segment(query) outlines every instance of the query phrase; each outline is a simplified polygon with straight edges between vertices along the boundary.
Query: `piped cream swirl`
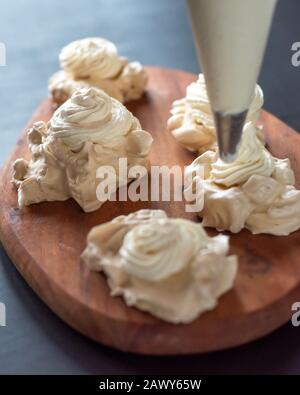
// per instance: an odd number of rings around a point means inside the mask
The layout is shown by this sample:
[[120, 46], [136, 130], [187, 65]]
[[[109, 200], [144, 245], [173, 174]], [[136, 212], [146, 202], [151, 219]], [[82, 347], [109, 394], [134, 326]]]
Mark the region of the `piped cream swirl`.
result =
[[84, 88], [72, 94], [72, 97], [56, 110], [50, 122], [49, 134], [61, 139], [72, 149], [78, 149], [85, 141], [100, 142], [105, 146], [116, 145], [116, 140], [126, 135], [134, 121], [132, 114], [119, 102], [112, 98], [102, 91], [96, 88]]
[[199, 249], [203, 244], [203, 238], [206, 238], [205, 233], [198, 225], [188, 221], [178, 219], [172, 222], [168, 220], [160, 219], [134, 227], [126, 236], [122, 247], [120, 253], [122, 261], [129, 273], [139, 278], [150, 281], [160, 281], [181, 270], [192, 260]]
[[237, 271], [237, 256], [227, 256], [229, 249], [228, 236], [221, 235], [214, 237], [209, 237], [200, 224], [183, 219], [169, 218], [162, 210], [142, 210], [127, 216], [121, 216], [116, 220], [94, 227], [89, 233], [87, 239], [87, 246], [81, 257], [91, 270], [103, 271], [107, 277], [112, 296], [122, 296], [127, 305], [136, 307], [164, 320], [174, 323], [188, 323], [192, 321], [205, 311], [215, 308], [219, 297], [233, 287], [234, 282]]
[[[84, 88], [75, 92], [69, 100], [55, 112], [47, 126], [44, 122], [35, 123], [28, 133], [29, 148], [31, 155], [31, 160], [19, 159], [14, 163], [13, 180], [18, 189], [18, 201], [20, 207], [43, 201], [62, 201], [73, 197], [85, 212], [95, 211], [116, 192], [119, 185], [125, 185], [138, 176], [133, 172], [129, 175], [131, 168], [137, 165], [145, 169], [150, 169], [149, 153], [153, 139], [149, 133], [141, 129], [139, 121], [119, 102], [96, 88]], [[115, 181], [110, 184], [108, 190], [103, 190], [99, 173], [103, 167], [108, 168]], [[125, 166], [118, 159], [126, 160]]]
[[75, 41], [64, 47], [61, 52], [59, 57], [62, 68], [76, 79], [81, 79], [93, 77], [103, 79], [115, 77], [121, 70], [123, 65], [122, 59], [118, 55], [116, 47], [113, 43], [105, 39], [95, 37], [97, 38], [87, 38]]
[[272, 156], [262, 144], [257, 134], [257, 130], [252, 123], [247, 123], [244, 130], [238, 156], [234, 162], [230, 163], [226, 163], [220, 157], [216, 162], [212, 164], [211, 176], [213, 177], [215, 183], [223, 185], [227, 187], [240, 184], [246, 181], [253, 174], [266, 176], [270, 176], [274, 169], [274, 160]]
[[110, 96], [122, 102], [126, 102], [139, 99], [142, 96], [148, 81], [147, 73], [143, 66], [138, 62], [131, 62], [123, 56], [119, 56], [115, 45], [111, 42], [103, 38], [97, 37], [95, 38], [87, 38], [75, 41], [63, 48], [60, 54], [60, 62], [62, 69], [53, 74], [48, 83], [48, 88], [54, 102], [58, 105], [62, 104], [71, 97], [74, 92], [82, 88], [95, 87], [102, 90]]
[[[203, 74], [199, 74], [198, 80], [190, 84], [187, 88], [186, 93], [186, 97], [175, 101], [172, 106], [171, 112], [171, 116], [168, 121], [168, 128], [180, 143], [190, 150], [202, 153], [208, 150], [217, 150], [217, 142], [213, 116]], [[247, 122], [251, 122], [254, 126], [257, 123], [263, 103], [263, 93], [259, 85], [256, 85], [255, 90], [247, 118]]]
[[289, 159], [279, 159], [271, 155], [264, 145], [257, 130], [252, 123], [248, 123], [244, 129], [240, 150], [237, 159], [231, 163], [225, 163], [219, 158], [217, 153], [208, 151], [197, 158], [186, 170], [187, 177], [194, 173], [200, 174], [200, 168], [204, 169], [203, 177], [190, 177], [190, 184], [186, 185], [187, 191], [191, 188], [197, 188], [202, 198], [202, 203], [199, 210], [199, 216], [203, 218], [203, 225], [215, 228], [219, 230], [229, 230], [235, 234], [243, 228], [248, 228], [253, 234], [264, 233], [276, 235], [287, 235], [300, 228], [300, 191], [295, 188], [295, 177]]

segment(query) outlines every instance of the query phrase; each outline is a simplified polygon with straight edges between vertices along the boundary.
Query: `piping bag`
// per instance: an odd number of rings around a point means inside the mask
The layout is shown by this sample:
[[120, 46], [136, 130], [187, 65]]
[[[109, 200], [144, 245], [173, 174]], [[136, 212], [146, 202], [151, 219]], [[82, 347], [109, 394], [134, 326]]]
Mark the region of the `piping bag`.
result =
[[247, 113], [253, 97], [255, 88], [262, 62], [277, 0], [187, 0], [191, 23], [198, 57], [205, 79], [216, 129], [220, 156], [225, 162], [231, 162], [236, 158]]

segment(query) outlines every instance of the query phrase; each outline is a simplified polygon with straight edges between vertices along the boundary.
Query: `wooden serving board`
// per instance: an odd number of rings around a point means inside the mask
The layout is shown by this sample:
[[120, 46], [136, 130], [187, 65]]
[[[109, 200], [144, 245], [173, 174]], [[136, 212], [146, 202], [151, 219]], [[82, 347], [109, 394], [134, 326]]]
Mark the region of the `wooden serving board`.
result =
[[[0, 226], [1, 239], [8, 254], [23, 277], [48, 306], [68, 324], [83, 334], [99, 342], [122, 350], [147, 354], [181, 354], [207, 352], [240, 345], [269, 333], [288, 321], [291, 317], [291, 304], [300, 300], [300, 231], [296, 232], [287, 237], [278, 237], [267, 235], [251, 235], [247, 230], [231, 237], [231, 253], [239, 256], [239, 269], [234, 288], [221, 298], [216, 309], [206, 313], [190, 325], [172, 325], [159, 320], [147, 314], [126, 306], [121, 298], [111, 297], [103, 274], [88, 271], [80, 260], [80, 255], [85, 247], [87, 233], [95, 225], [108, 221], [121, 214], [126, 214], [145, 207], [162, 208], [172, 217], [182, 217], [197, 220], [196, 216], [185, 212], [183, 202], [155, 203], [109, 202], [96, 212], [85, 214], [74, 201], [42, 203], [20, 210], [17, 205], [17, 192], [10, 182], [12, 162], [18, 157], [28, 157], [27, 143], [24, 131], [2, 171], [1, 179]], [[186, 166], [196, 157], [180, 146], [165, 128], [172, 100], [184, 97], [186, 86], [196, 79], [195, 75], [179, 71], [157, 68], [148, 68], [150, 79], [146, 95], [139, 101], [132, 103], [127, 107], [140, 119], [144, 129], [153, 134], [154, 142], [151, 156], [152, 164]], [[300, 136], [283, 123], [264, 111], [262, 117], [269, 149], [276, 157], [289, 157], [300, 187]], [[54, 111], [50, 99], [46, 99], [38, 108], [27, 126], [38, 120], [48, 121]]]

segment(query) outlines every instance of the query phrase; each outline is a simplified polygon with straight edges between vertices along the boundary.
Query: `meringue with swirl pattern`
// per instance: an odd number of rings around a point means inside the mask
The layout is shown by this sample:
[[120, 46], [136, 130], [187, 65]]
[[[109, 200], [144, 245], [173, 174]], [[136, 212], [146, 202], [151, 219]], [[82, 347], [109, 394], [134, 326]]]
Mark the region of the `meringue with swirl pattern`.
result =
[[140, 210], [132, 215], [120, 217], [111, 222], [94, 227], [90, 232], [87, 238], [87, 246], [82, 255], [83, 260], [91, 270], [103, 271], [107, 277], [112, 296], [122, 296], [127, 305], [136, 307], [166, 321], [174, 323], [189, 323], [203, 313], [216, 307], [219, 297], [232, 288], [237, 271], [237, 258], [233, 256], [227, 256], [229, 248], [228, 241], [228, 236], [221, 235], [211, 238], [206, 233], [200, 224], [184, 219], [168, 218], [165, 212], [161, 210]]
[[59, 108], [54, 114], [50, 121], [49, 133], [56, 138], [60, 138], [63, 142], [73, 149], [77, 148], [87, 141], [98, 142], [107, 147], [114, 146], [125, 137], [132, 126], [140, 126], [130, 112], [118, 101], [110, 97], [103, 91], [91, 88], [85, 88], [74, 93], [71, 99]]
[[157, 222], [153, 221], [134, 228], [125, 236], [122, 248], [120, 250], [120, 255], [129, 273], [141, 279], [152, 281], [157, 281], [162, 280], [179, 271], [195, 256], [199, 247], [201, 247], [203, 241], [204, 231], [195, 224], [191, 222], [180, 220], [173, 220], [173, 222], [162, 220]]
[[62, 69], [54, 74], [49, 81], [49, 91], [55, 103], [60, 105], [70, 98], [75, 91], [84, 87], [96, 87], [103, 90], [110, 96], [122, 102], [126, 102], [140, 98], [144, 92], [147, 82], [147, 73], [139, 62], [130, 62], [125, 58], [119, 56], [115, 45], [111, 42], [103, 38], [97, 37], [92, 37], [79, 40], [72, 42], [63, 48], [59, 56], [60, 64]]
[[85, 79], [92, 75], [101, 79], [114, 78], [120, 71], [123, 65], [122, 60], [118, 55], [116, 46], [111, 42], [103, 38], [96, 37], [94, 38], [88, 38], [72, 42], [63, 48], [59, 56], [60, 63], [62, 67], [66, 72], [71, 74], [76, 79]]
[[[300, 191], [295, 188], [295, 179], [289, 159], [279, 159], [274, 157], [265, 147], [255, 126], [250, 121], [244, 128], [241, 144], [236, 160], [231, 163], [226, 163], [215, 153], [208, 151], [196, 159], [185, 171], [190, 183], [187, 188], [195, 187], [194, 183], [197, 183], [197, 188], [203, 192], [204, 200], [198, 215], [203, 219], [203, 226], [213, 227], [220, 231], [227, 230], [236, 233], [245, 228], [249, 230], [254, 234], [263, 233], [275, 235], [287, 235], [300, 228]], [[190, 174], [198, 167], [205, 168], [204, 177], [197, 179]]]
[[[74, 198], [84, 211], [89, 212], [100, 208], [102, 204], [114, 194], [119, 186], [126, 184], [133, 179], [120, 177], [119, 158], [126, 161], [128, 173], [134, 165], [144, 166], [147, 170], [150, 165], [148, 156], [153, 139], [149, 133], [142, 130], [139, 121], [122, 104], [97, 88], [84, 88], [75, 92], [69, 100], [56, 110], [48, 125], [42, 122], [36, 122], [28, 132], [29, 147], [32, 157], [30, 161], [19, 159], [14, 163], [13, 181], [18, 189], [18, 202], [20, 207], [43, 201], [66, 200], [70, 198]], [[101, 179], [98, 171], [102, 168], [108, 168], [114, 172], [114, 181], [105, 197], [99, 198], [98, 190]]]
[[[217, 142], [215, 126], [206, 87], [204, 76], [203, 74], [199, 74], [198, 80], [190, 84], [187, 88], [186, 93], [186, 97], [173, 102], [171, 110], [171, 116], [168, 121], [168, 129], [177, 140], [181, 144], [190, 151], [194, 151], [201, 154], [208, 150], [217, 150]], [[252, 122], [255, 126], [259, 117], [261, 108], [263, 104], [263, 93], [259, 85], [256, 85], [253, 100], [250, 107], [247, 118], [247, 122]]]
[[256, 128], [249, 122], [245, 127], [243, 132], [241, 145], [237, 157], [233, 163], [226, 163], [220, 157], [211, 165], [211, 175], [217, 185], [223, 185], [226, 187], [230, 187], [235, 185], [239, 185], [248, 180], [249, 177], [254, 174], [268, 177], [273, 173], [275, 165], [274, 164], [274, 160], [271, 154], [263, 145], [257, 134]]

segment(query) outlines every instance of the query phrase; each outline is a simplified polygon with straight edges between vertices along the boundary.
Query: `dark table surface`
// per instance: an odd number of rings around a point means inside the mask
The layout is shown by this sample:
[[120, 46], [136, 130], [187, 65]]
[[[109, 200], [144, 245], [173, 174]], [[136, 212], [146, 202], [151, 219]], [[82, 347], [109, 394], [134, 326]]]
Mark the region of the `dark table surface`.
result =
[[[0, 39], [7, 47], [7, 67], [0, 67], [0, 129], [1, 133], [0, 160], [2, 164], [33, 111], [47, 93], [47, 79], [58, 67], [57, 57], [62, 46], [75, 39], [90, 36], [105, 36], [116, 43], [120, 53], [132, 59], [140, 60], [144, 64], [164, 66], [197, 72], [198, 68], [183, 0], [55, 0], [38, 2], [33, 0], [4, 0], [1, 5], [0, 18]], [[52, 313], [27, 286], [1, 247], [0, 254], [0, 302], [6, 303], [7, 315], [7, 327], [0, 327], [0, 373], [63, 373], [68, 374], [91, 373], [97, 374], [214, 373], [294, 373], [300, 373], [300, 329], [289, 324], [263, 339], [235, 349], [203, 355], [180, 357], [149, 357], [132, 355], [113, 350], [94, 343], [74, 331]], [[300, 41], [300, 0], [281, 0], [278, 7], [260, 79], [265, 95], [265, 108], [296, 129], [300, 130], [300, 67], [293, 67], [291, 63], [291, 47], [293, 42]]]

